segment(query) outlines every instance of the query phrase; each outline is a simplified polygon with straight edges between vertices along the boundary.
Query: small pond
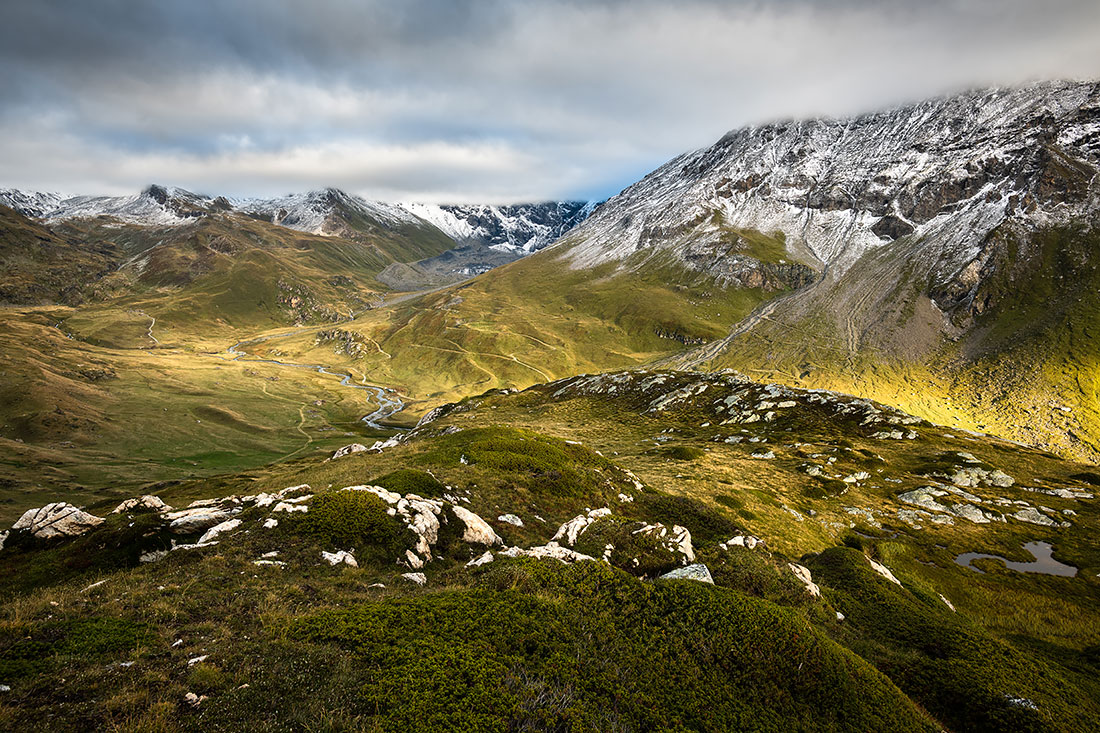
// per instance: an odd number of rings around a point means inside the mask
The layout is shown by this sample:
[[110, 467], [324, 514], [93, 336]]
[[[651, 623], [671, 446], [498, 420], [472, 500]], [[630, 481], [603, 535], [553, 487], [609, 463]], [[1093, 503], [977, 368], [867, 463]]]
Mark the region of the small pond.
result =
[[971, 564], [974, 560], [983, 559], [990, 559], [1002, 561], [1008, 569], [1024, 572], [1037, 573], [1067, 577], [1072, 577], [1076, 576], [1078, 569], [1055, 560], [1052, 555], [1053, 549], [1052, 545], [1046, 542], [1036, 541], [1024, 544], [1024, 549], [1031, 553], [1036, 560], [1029, 562], [1016, 562], [1007, 560], [1000, 556], [988, 554], [971, 552], [960, 554], [955, 558], [955, 562], [960, 565], [979, 573], [984, 572]]

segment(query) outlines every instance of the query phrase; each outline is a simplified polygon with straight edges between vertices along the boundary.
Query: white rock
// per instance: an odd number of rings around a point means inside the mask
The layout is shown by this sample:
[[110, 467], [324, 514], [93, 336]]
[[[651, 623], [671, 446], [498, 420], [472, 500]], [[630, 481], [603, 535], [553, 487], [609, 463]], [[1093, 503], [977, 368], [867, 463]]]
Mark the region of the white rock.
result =
[[231, 513], [219, 507], [195, 507], [167, 513], [165, 517], [169, 522], [169, 531], [178, 534], [188, 534], [200, 531], [221, 523], [231, 518]]
[[1018, 511], [1010, 516], [1020, 521], [1031, 523], [1044, 526], [1055, 526], [1056, 522], [1043, 514], [1033, 507], [1028, 507]]
[[575, 545], [577, 539], [584, 531], [590, 525], [599, 518], [611, 515], [611, 509], [606, 507], [588, 511], [586, 515], [579, 515], [561, 525], [555, 534], [552, 538], [555, 542], [564, 539], [566, 544], [570, 546]]
[[401, 574], [402, 578], [417, 585], [422, 586], [426, 585], [427, 581], [426, 575], [421, 572], [412, 572], [408, 573]]
[[952, 603], [942, 594], [938, 594], [940, 598], [943, 602], [952, 612], [956, 612], [956, 610]]
[[771, 460], [775, 458], [775, 455], [773, 451], [770, 450], [765, 452], [756, 452], [752, 453], [749, 457], [755, 459]]
[[387, 448], [393, 447], [399, 444], [399, 440], [396, 436], [384, 441], [377, 441], [371, 446], [370, 450], [380, 452]]
[[307, 513], [309, 509], [308, 505], [302, 504], [294, 504], [283, 501], [277, 504], [272, 511], [277, 512], [293, 513], [298, 512], [303, 513]]
[[1, 532], [0, 533], [0, 550], [3, 550], [4, 545], [11, 531], [6, 530]]
[[170, 511], [172, 507], [164, 503], [159, 497], [151, 495], [144, 495], [140, 497], [128, 499], [119, 504], [111, 513], [113, 514], [145, 510], [160, 512]]
[[494, 556], [491, 551], [487, 551], [477, 558], [473, 559], [466, 563], [466, 567], [478, 567], [493, 562]]
[[235, 529], [241, 525], [241, 520], [234, 518], [218, 524], [207, 530], [201, 537], [198, 542], [200, 544], [211, 542], [220, 535]]
[[367, 451], [368, 449], [364, 444], [354, 443], [345, 446], [339, 449], [333, 454], [332, 459], [336, 459], [355, 453]]
[[267, 518], [263, 523], [263, 527], [266, 529], [270, 529], [274, 528], [278, 526], [278, 519], [272, 518]]
[[202, 655], [189, 659], [187, 663], [188, 666], [192, 666], [196, 664], [200, 663], [206, 660], [209, 655]]
[[509, 513], [498, 516], [497, 520], [506, 523], [519, 527], [523, 527], [524, 526], [521, 518], [514, 514]]
[[334, 553], [330, 553], [325, 551], [320, 552], [323, 559], [331, 565], [337, 565], [343, 563], [353, 567], [358, 567], [358, 564], [351, 552], [340, 550]]
[[168, 555], [170, 551], [164, 550], [160, 550], [158, 551], [152, 551], [144, 553], [139, 556], [139, 561], [142, 563], [150, 563], [159, 561]]
[[871, 558], [867, 558], [869, 563], [874, 570], [888, 580], [900, 586], [903, 584], [894, 576], [891, 570], [884, 565], [877, 562]]
[[198, 708], [207, 697], [206, 695], [199, 696], [193, 692], [189, 692], [184, 696], [184, 701], [192, 707]]
[[253, 561], [253, 564], [259, 566], [267, 566], [282, 567], [286, 565], [284, 561], [261, 559]]
[[660, 576], [660, 579], [686, 579], [693, 580], [714, 585], [713, 579], [708, 567], [703, 564], [692, 564], [681, 568], [677, 568]]
[[91, 584], [83, 589], [81, 592], [87, 592], [87, 591], [100, 586], [108, 582], [108, 579], [104, 579]]
[[846, 617], [843, 613], [842, 613], [838, 611], [836, 613], [836, 617], [837, 621], [844, 621]]
[[789, 568], [794, 574], [804, 585], [807, 591], [814, 597], [821, 597], [820, 588], [812, 581], [812, 577], [809, 569], [804, 566], [792, 563], [788, 563]]
[[273, 558], [278, 556], [279, 552], [278, 549], [274, 551], [266, 552], [261, 555], [261, 558]]
[[38, 539], [49, 539], [63, 537], [73, 537], [81, 535], [104, 521], [102, 518], [91, 515], [70, 504], [63, 502], [56, 502], [37, 509], [32, 509], [25, 512], [13, 526], [11, 530], [26, 530]]
[[424, 566], [424, 560], [418, 555], [411, 550], [406, 550], [405, 555], [405, 561], [408, 566], [414, 570], [418, 570]]
[[7, 685], [0, 684], [0, 693], [6, 693], [11, 691], [11, 687]]
[[530, 557], [540, 559], [555, 559], [565, 563], [572, 563], [582, 561], [596, 561], [596, 558], [583, 554], [561, 546], [554, 540], [545, 545], [528, 548], [509, 547], [499, 551], [500, 555], [508, 557]]
[[455, 504], [451, 511], [466, 525], [462, 540], [472, 544], [494, 545], [503, 544], [501, 539], [490, 526], [483, 519], [473, 512]]

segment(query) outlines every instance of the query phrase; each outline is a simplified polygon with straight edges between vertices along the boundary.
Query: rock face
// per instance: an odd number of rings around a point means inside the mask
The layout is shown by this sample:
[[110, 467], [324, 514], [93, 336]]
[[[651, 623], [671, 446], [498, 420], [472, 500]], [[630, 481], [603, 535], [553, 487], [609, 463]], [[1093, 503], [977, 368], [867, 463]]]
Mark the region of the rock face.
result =
[[103, 522], [102, 518], [91, 515], [67, 503], [58, 502], [49, 504], [42, 508], [27, 510], [13, 526], [11, 530], [24, 530], [30, 532], [35, 538], [48, 539], [79, 536]]
[[985, 90], [842, 120], [824, 119], [770, 124], [731, 131], [711, 147], [679, 156], [606, 202], [563, 241], [580, 243], [566, 255], [573, 266], [586, 268], [624, 259], [637, 252], [665, 250], [690, 264], [690, 248], [685, 246], [685, 233], [692, 242], [719, 241], [728, 228], [787, 233], [788, 247], [816, 266], [840, 275], [865, 253], [903, 237], [938, 237], [948, 255], [943, 276], [951, 279], [979, 254], [983, 236], [1009, 217], [1042, 217], [1081, 201], [1093, 174], [1100, 143], [1096, 122], [1100, 109], [1100, 84], [1056, 82], [1011, 89]]

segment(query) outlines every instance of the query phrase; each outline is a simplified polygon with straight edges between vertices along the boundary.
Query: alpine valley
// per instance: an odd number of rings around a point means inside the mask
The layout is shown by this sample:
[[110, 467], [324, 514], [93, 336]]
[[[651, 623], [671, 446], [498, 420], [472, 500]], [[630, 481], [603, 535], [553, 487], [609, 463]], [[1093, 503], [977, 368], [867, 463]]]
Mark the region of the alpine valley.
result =
[[731, 131], [711, 147], [678, 156], [607, 201], [458, 206], [375, 202], [333, 188], [271, 199], [238, 199], [155, 185], [123, 198], [0, 190], [0, 505], [0, 690], [0, 728], [61, 730], [834, 731], [1092, 731], [1100, 728], [1100, 103], [1097, 82], [1046, 82], [942, 98], [849, 119], [792, 120]]

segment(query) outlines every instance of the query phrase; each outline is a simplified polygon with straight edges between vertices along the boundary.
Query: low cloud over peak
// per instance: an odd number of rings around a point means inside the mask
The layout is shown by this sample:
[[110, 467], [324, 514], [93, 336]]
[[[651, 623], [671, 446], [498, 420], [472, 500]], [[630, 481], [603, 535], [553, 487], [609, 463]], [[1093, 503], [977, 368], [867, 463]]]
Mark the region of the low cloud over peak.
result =
[[711, 142], [731, 127], [778, 118], [851, 114], [959, 89], [1040, 79], [1100, 77], [1100, 6], [1090, 0], [1039, 4], [1024, 0], [940, 0], [929, 3], [777, 0], [773, 2], [607, 2], [437, 1], [375, 2], [260, 0], [148, 3], [17, 0], [7, 3], [0, 39], [0, 186], [102, 193], [134, 191], [152, 179], [215, 193], [261, 195], [333, 185], [377, 199], [462, 202], [604, 197], [675, 154]]

